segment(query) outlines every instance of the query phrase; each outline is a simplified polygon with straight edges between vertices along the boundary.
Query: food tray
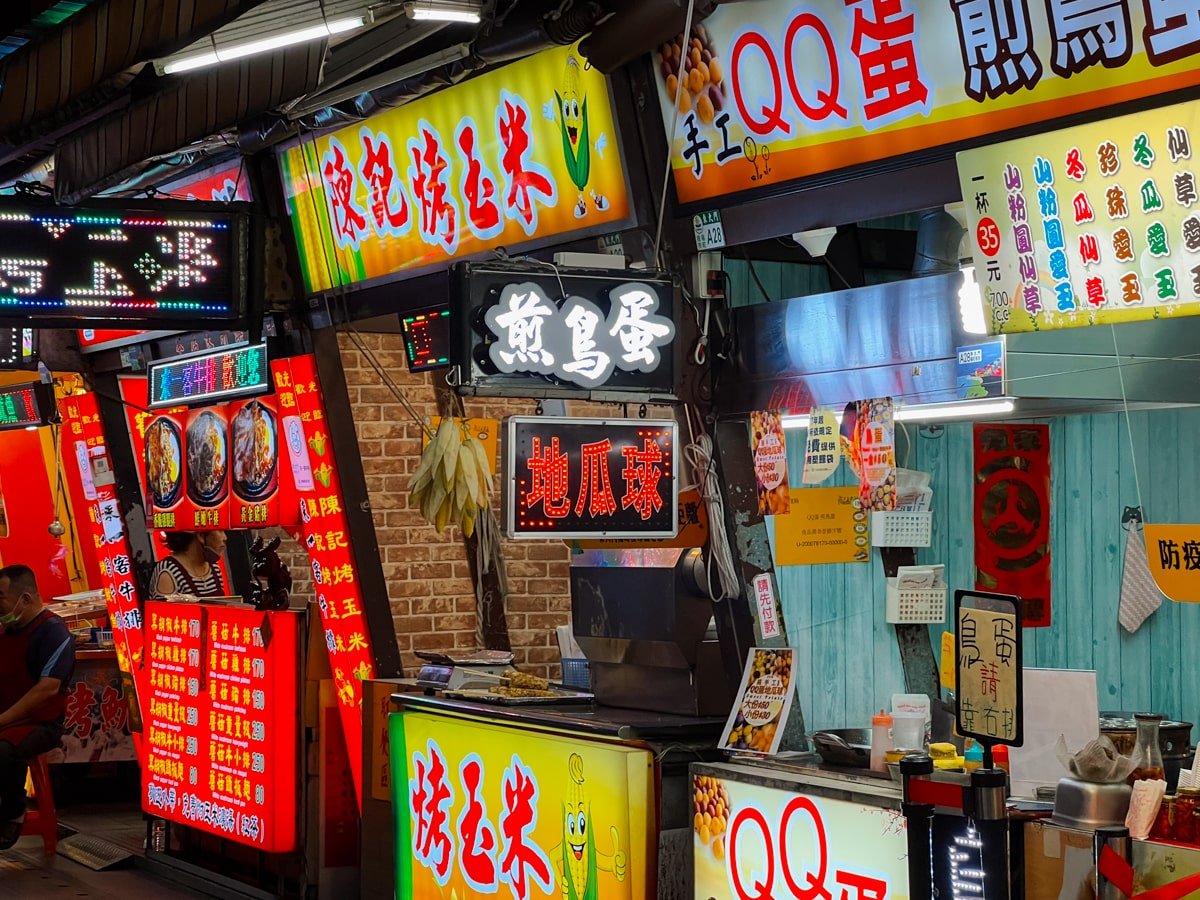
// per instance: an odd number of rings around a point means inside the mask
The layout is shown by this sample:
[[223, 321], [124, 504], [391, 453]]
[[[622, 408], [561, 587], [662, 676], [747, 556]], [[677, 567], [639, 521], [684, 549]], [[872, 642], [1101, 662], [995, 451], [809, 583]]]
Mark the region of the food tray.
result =
[[591, 692], [577, 691], [551, 684], [549, 689], [555, 691], [555, 696], [547, 697], [508, 697], [496, 695], [484, 690], [446, 691], [443, 695], [448, 698], [474, 701], [503, 706], [534, 706], [573, 703], [587, 704], [593, 700], [594, 696]]

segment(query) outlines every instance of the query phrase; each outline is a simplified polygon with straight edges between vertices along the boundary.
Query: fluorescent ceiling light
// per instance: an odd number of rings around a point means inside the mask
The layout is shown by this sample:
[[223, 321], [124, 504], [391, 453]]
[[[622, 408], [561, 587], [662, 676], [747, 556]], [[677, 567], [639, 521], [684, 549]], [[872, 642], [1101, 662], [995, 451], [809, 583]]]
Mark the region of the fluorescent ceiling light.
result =
[[404, 5], [406, 13], [411, 19], [419, 21], [431, 21], [454, 22], [475, 24], [481, 21], [482, 4], [474, 0], [412, 0]]
[[[1015, 411], [1015, 401], [1006, 398], [945, 403], [922, 404], [897, 407], [894, 413], [894, 420], [898, 422], [923, 422], [950, 419], [967, 419], [988, 418], [1006, 415]], [[806, 415], [783, 416], [782, 422], [784, 429], [799, 429], [808, 427], [810, 416]], [[842, 417], [839, 412], [836, 417], [840, 423]]]
[[261, 39], [172, 60], [162, 66], [162, 74], [175, 74], [307, 42], [321, 39], [360, 28], [366, 24], [366, 17], [360, 15], [340, 18]]

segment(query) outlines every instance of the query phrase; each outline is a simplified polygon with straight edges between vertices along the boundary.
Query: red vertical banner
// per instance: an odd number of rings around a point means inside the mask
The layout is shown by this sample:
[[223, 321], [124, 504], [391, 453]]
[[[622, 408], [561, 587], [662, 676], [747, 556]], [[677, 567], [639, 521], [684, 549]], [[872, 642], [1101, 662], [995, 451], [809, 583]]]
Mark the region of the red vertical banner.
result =
[[1023, 600], [1023, 618], [1025, 627], [1048, 627], [1051, 623], [1050, 477], [1050, 442], [1048, 426], [1027, 424], [975, 424], [974, 429], [974, 510], [976, 589], [1016, 595]]
[[307, 355], [271, 363], [286, 436], [288, 418], [298, 418], [304, 441], [302, 447], [288, 448], [289, 462], [297, 488], [304, 544], [311, 561], [314, 585], [321, 617], [324, 639], [333, 675], [349, 760], [360, 805], [363, 788], [362, 763], [362, 681], [374, 678], [374, 662], [355, 560], [349, 544], [349, 528], [314, 358]]
[[[114, 643], [122, 676], [122, 684], [129, 707], [130, 727], [133, 732], [141, 732], [141, 714], [138, 697], [144, 696], [142, 614], [139, 606], [131, 556], [117, 497], [110, 456], [107, 449], [95, 394], [86, 393], [66, 398], [61, 404], [64, 433], [72, 436], [76, 461], [87, 502], [87, 522], [90, 532], [84, 540], [92, 540], [99, 562], [99, 575], [113, 629]], [[139, 736], [135, 735], [140, 755], [142, 750]]]

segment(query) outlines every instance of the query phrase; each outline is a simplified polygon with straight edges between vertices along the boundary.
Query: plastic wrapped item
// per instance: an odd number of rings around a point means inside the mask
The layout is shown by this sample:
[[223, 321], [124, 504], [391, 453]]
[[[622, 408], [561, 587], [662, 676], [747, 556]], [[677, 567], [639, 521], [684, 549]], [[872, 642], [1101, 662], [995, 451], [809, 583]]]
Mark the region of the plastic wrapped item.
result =
[[1065, 736], [1060, 735], [1056, 748], [1056, 757], [1072, 776], [1082, 781], [1106, 784], [1124, 782], [1137, 765], [1134, 759], [1120, 754], [1113, 743], [1107, 736], [1103, 735], [1087, 744], [1072, 756], [1067, 746]]
[[1133, 784], [1129, 810], [1126, 817], [1126, 826], [1134, 840], [1146, 840], [1149, 836], [1166, 793], [1166, 780], [1141, 780]]

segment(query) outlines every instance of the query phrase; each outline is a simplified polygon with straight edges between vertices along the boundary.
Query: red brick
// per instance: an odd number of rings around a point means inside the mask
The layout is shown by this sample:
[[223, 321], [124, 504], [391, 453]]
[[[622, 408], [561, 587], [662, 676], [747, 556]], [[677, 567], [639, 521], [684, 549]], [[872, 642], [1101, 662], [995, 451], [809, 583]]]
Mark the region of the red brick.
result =
[[569, 551], [562, 543], [547, 544], [529, 543], [526, 554], [529, 560], [547, 560], [560, 561], [569, 558]]

